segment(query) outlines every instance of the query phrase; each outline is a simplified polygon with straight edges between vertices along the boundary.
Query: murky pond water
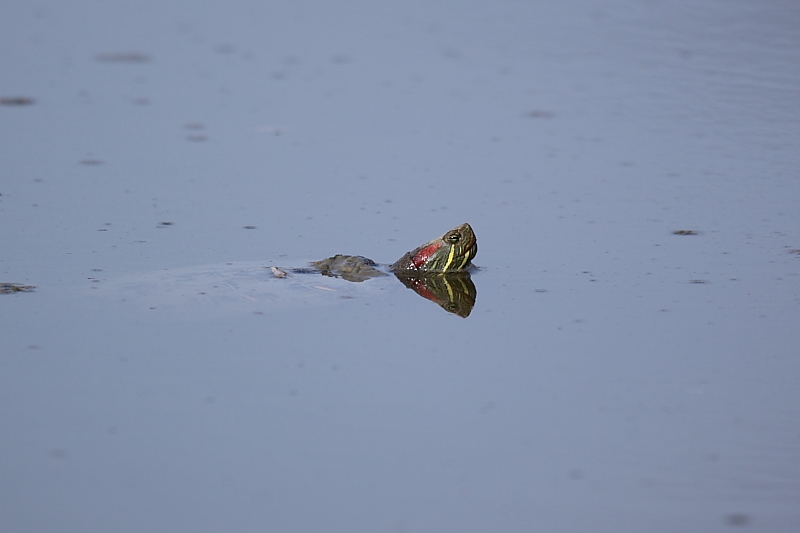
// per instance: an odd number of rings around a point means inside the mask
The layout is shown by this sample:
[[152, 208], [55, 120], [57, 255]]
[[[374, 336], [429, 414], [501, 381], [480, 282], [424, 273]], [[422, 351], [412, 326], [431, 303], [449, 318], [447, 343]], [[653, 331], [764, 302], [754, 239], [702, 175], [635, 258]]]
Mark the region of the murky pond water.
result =
[[[0, 531], [558, 532], [797, 531], [800, 527], [800, 94], [800, 9], [794, 1], [571, 1], [556, 3], [519, 2], [260, 2], [18, 3], [4, 7], [0, 23], [0, 257], [2, 356], [0, 360]], [[472, 286], [403, 284], [390, 275], [357, 283], [308, 273], [277, 280], [269, 267], [295, 267], [339, 253], [364, 255], [384, 264], [465, 220], [480, 242]], [[472, 299], [468, 316], [445, 308], [460, 291]]]

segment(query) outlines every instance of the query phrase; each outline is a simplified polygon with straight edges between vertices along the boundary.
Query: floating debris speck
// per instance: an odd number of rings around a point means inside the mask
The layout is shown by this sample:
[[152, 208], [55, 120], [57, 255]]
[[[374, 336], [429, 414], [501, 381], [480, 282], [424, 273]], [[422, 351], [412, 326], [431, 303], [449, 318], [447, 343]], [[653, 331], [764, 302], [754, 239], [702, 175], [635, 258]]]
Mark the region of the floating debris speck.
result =
[[279, 278], [286, 278], [288, 274], [287, 273], [287, 272], [277, 267], [272, 266], [270, 269], [274, 277]]
[[13, 283], [0, 283], [0, 294], [11, 294], [21, 292], [31, 292], [37, 287]]

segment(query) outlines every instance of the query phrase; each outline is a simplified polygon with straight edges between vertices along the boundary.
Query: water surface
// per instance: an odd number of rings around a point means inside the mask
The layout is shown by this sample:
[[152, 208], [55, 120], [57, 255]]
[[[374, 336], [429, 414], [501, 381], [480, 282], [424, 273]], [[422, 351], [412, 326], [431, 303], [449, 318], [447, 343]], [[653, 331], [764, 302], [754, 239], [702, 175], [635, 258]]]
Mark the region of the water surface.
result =
[[[0, 530], [10, 532], [75, 531], [485, 532], [796, 531], [800, 528], [800, 333], [800, 213], [800, 128], [800, 11], [793, 1], [569, 1], [556, 4], [521, 2], [258, 2], [20, 3], [4, 7], [0, 27], [0, 282], [36, 286], [36, 291], [0, 294]], [[385, 264], [461, 222], [470, 222], [479, 239], [476, 303], [467, 319], [449, 313], [388, 277], [355, 284], [314, 276], [271, 290], [268, 266], [297, 266], [338, 253], [361, 254]]]

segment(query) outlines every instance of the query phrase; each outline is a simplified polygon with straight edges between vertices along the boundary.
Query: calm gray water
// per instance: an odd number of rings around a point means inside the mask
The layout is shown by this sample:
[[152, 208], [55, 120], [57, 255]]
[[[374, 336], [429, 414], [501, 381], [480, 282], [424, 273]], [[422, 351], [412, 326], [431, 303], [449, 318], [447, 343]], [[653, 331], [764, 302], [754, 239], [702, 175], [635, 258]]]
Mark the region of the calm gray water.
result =
[[[37, 286], [35, 291], [0, 295], [0, 532], [391, 532], [797, 532], [800, 523], [800, 5], [789, 0], [490, 2], [308, 2], [12, 2], [2, 8], [0, 34], [0, 282]], [[388, 277], [357, 284], [310, 275], [274, 280], [263, 266], [296, 266], [337, 253], [362, 254], [385, 264], [464, 221], [473, 225], [479, 241], [476, 303], [468, 319], [448, 313]]]

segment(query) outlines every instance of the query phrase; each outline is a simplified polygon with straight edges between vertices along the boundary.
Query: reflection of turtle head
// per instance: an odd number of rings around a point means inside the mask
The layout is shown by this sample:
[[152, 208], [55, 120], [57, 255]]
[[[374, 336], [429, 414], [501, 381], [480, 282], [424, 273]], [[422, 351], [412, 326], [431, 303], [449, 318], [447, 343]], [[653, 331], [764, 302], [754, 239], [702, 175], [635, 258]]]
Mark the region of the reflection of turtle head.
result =
[[414, 250], [407, 253], [391, 266], [390, 270], [396, 273], [421, 274], [431, 273], [433, 274], [455, 272], [467, 270], [477, 253], [477, 240], [471, 227], [465, 223], [447, 232], [439, 238], [422, 245]]
[[432, 274], [418, 277], [408, 276], [403, 273], [397, 272], [396, 276], [405, 286], [413, 290], [421, 296], [438, 304], [447, 311], [463, 318], [468, 317], [475, 304], [477, 290], [468, 272], [461, 272]]

